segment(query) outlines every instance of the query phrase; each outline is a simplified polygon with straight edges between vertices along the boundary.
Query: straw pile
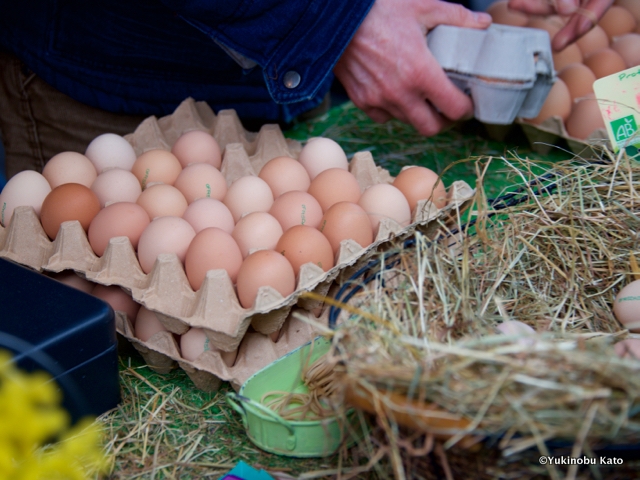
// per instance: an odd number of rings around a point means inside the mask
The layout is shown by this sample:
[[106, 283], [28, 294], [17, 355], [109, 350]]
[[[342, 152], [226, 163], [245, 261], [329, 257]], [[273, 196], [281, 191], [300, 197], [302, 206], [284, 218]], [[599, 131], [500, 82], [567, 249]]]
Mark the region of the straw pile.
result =
[[[515, 177], [526, 183], [520, 191], [502, 198], [516, 204], [508, 207], [485, 199], [481, 179], [490, 157], [478, 160], [479, 187], [469, 229], [461, 211], [457, 228], [442, 225], [440, 238], [433, 241], [417, 233], [415, 240], [386, 253], [378, 269], [382, 274], [351, 299], [339, 318], [340, 326], [332, 333], [334, 348], [330, 359], [346, 390], [347, 402], [376, 413], [391, 448], [388, 452], [396, 478], [404, 477], [400, 448], [409, 433], [427, 432], [427, 440], [440, 439], [445, 449], [455, 446], [469, 447], [481, 439], [493, 438], [506, 457], [536, 446], [541, 454], [549, 454], [545, 441], [556, 439], [567, 440], [572, 456], [592, 455], [598, 444], [640, 444], [640, 360], [616, 357], [613, 345], [620, 340], [640, 335], [628, 333], [614, 317], [611, 308], [616, 293], [639, 273], [635, 259], [640, 253], [638, 236], [640, 196], [640, 163], [623, 154], [597, 163], [575, 160], [554, 165], [544, 176], [534, 175], [529, 161], [517, 158], [507, 160]], [[535, 336], [503, 334], [496, 329], [501, 323], [515, 319], [536, 329]], [[557, 477], [557, 470], [551, 465], [548, 472]], [[569, 476], [574, 476], [578, 467], [570, 467]]]

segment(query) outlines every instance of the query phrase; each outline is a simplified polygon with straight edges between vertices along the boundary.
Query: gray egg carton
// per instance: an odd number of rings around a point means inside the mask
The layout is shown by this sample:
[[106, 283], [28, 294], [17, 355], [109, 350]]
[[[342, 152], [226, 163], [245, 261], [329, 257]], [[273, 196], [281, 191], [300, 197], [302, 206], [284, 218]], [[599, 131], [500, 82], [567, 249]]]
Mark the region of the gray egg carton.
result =
[[430, 51], [456, 86], [472, 97], [474, 104], [474, 116], [482, 122], [490, 124], [511, 124], [517, 117], [532, 118], [537, 116], [556, 78], [549, 35], [545, 30], [494, 24], [485, 30], [440, 25], [427, 34], [427, 43]]

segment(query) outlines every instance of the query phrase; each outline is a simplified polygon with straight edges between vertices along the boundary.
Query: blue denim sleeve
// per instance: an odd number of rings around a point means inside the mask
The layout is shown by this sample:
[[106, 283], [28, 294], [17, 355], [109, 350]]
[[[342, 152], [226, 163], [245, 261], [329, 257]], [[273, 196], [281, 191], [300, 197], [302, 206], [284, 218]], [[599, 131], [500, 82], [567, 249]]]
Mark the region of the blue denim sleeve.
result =
[[318, 91], [332, 77], [332, 69], [375, 0], [236, 0], [161, 0], [184, 20], [207, 35], [219, 44], [253, 61], [263, 69], [265, 81], [270, 94], [276, 102], [286, 104], [312, 99]]

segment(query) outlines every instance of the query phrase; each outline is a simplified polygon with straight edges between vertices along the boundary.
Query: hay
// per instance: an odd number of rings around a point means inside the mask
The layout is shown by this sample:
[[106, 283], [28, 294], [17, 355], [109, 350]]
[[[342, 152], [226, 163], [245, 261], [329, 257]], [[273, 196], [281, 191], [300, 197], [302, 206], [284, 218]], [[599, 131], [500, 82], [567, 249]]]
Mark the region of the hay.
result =
[[[589, 454], [600, 444], [634, 444], [640, 442], [640, 360], [617, 358], [612, 344], [627, 337], [640, 337], [623, 329], [610, 310], [616, 293], [634, 277], [633, 260], [640, 255], [638, 240], [640, 193], [635, 189], [640, 175], [640, 163], [623, 154], [597, 163], [576, 159], [555, 165], [542, 177], [533, 174], [529, 160], [519, 158], [503, 159], [526, 187], [506, 197], [514, 205], [504, 208], [487, 200], [480, 180], [472, 226], [464, 226], [462, 212], [457, 227], [442, 225], [440, 237], [433, 242], [417, 232], [413, 245], [400, 245], [377, 267], [381, 275], [351, 299], [349, 311], [342, 311], [340, 327], [334, 332], [332, 361], [347, 388], [369, 397], [390, 443], [389, 455], [396, 477], [404, 477], [398, 445], [403, 441], [398, 425], [404, 416], [418, 420], [411, 427], [431, 435], [448, 434], [444, 447], [449, 449], [467, 437], [498, 438], [503, 455], [510, 456], [534, 447], [547, 454], [546, 440], [566, 440], [574, 456]], [[500, 334], [495, 327], [511, 319], [525, 322], [539, 333], [534, 337]], [[436, 421], [448, 416], [464, 422], [462, 427], [443, 428]], [[491, 157], [476, 162], [480, 178]], [[417, 405], [429, 404], [426, 415]], [[394, 400], [393, 395], [403, 396], [405, 403]]]

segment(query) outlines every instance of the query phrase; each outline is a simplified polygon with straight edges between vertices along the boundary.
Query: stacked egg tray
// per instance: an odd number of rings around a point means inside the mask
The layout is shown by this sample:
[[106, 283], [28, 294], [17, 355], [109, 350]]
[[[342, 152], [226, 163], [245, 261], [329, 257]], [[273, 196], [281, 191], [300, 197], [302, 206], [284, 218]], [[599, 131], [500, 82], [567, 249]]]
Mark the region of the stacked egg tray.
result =
[[[365, 249], [350, 239], [342, 242], [336, 258], [336, 266], [325, 272], [312, 262], [302, 266], [294, 293], [285, 298], [272, 287], [261, 287], [253, 309], [242, 308], [226, 270], [210, 270], [198, 292], [191, 288], [182, 264], [175, 254], [160, 254], [148, 275], [143, 271], [128, 237], [113, 237], [101, 258], [93, 252], [85, 232], [78, 221], [63, 222], [55, 241], [50, 241], [32, 207], [17, 207], [8, 228], [0, 227], [0, 256], [40, 271], [53, 272], [72, 270], [93, 283], [120, 286], [138, 303], [155, 313], [168, 332], [159, 332], [145, 342], [135, 337], [132, 321], [119, 311], [117, 317], [117, 331], [141, 353], [150, 367], [162, 374], [178, 365], [187, 373], [198, 388], [209, 391], [217, 389], [221, 381], [229, 381], [236, 389], [252, 374], [271, 362], [315, 337], [318, 329], [313, 324], [327, 324], [327, 313], [318, 298], [330, 294], [330, 287], [349, 277], [369, 259], [394, 241], [411, 237], [417, 229], [430, 236], [445, 222], [467, 206], [475, 191], [464, 182], [456, 181], [448, 189], [448, 205], [439, 210], [428, 201], [420, 201], [409, 226], [403, 227], [389, 219], [383, 219], [374, 242]], [[210, 132], [223, 150], [221, 170], [228, 184], [245, 175], [257, 175], [263, 165], [272, 158], [284, 155], [296, 158], [302, 146], [297, 142], [285, 139], [278, 125], [265, 125], [258, 133], [246, 132], [234, 110], [220, 111], [216, 116], [206, 104], [187, 99], [170, 115], [162, 118], [150, 117], [141, 123], [135, 132], [125, 137], [139, 155], [148, 150], [160, 148], [168, 150], [182, 133], [196, 129]], [[393, 178], [387, 171], [376, 166], [370, 152], [358, 152], [350, 161], [349, 169], [357, 179], [362, 191], [371, 185], [392, 182]], [[192, 363], [181, 357], [176, 339], [192, 327], [202, 328], [214, 349], [204, 352]], [[225, 363], [222, 352], [237, 352], [235, 363]], [[314, 292], [315, 298], [305, 297], [305, 292]]]

